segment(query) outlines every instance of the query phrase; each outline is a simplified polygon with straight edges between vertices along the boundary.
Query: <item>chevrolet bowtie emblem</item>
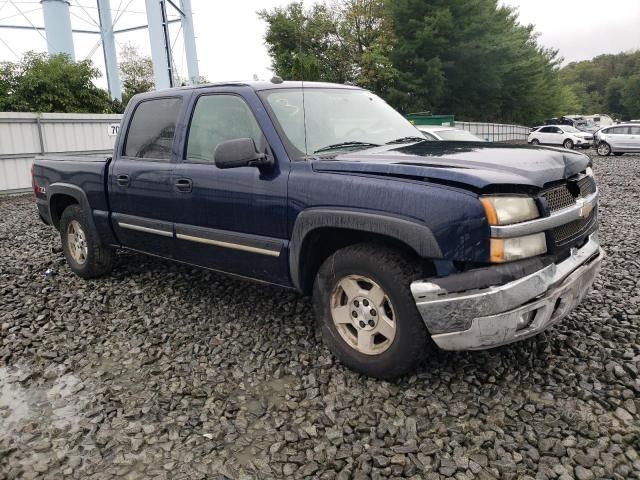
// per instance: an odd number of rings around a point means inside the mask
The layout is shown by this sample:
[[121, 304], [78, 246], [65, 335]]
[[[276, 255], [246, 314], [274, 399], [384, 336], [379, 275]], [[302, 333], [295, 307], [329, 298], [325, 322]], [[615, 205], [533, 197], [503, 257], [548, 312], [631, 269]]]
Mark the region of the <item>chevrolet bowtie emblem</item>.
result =
[[593, 205], [589, 202], [584, 202], [583, 200], [579, 200], [577, 205], [580, 205], [580, 209], [578, 214], [580, 218], [587, 218], [591, 213], [593, 209]]

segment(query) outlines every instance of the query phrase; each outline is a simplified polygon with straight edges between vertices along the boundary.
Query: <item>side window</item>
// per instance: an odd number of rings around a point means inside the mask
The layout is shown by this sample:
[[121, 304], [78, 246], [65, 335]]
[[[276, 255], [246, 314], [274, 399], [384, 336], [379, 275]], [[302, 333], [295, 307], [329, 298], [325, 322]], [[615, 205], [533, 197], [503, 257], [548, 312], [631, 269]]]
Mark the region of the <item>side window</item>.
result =
[[610, 129], [606, 132], [609, 134], [613, 134], [618, 135], [627, 134], [628, 132], [628, 127], [615, 127]]
[[629, 127], [630, 129], [630, 134], [633, 135], [640, 135], [640, 126], [632, 126], [634, 127]]
[[540, 133], [552, 133], [552, 127], [544, 127], [539, 130]]
[[553, 133], [560, 134], [564, 132], [560, 129], [561, 128], [556, 127], [553, 127], [551, 131], [551, 133]]
[[253, 114], [243, 99], [234, 95], [218, 94], [202, 96], [198, 99], [193, 113], [187, 141], [186, 160], [214, 163], [214, 149], [221, 143], [228, 140], [240, 138], [252, 138], [260, 151], [264, 150], [265, 142], [262, 132]]
[[128, 157], [161, 160], [170, 160], [176, 125], [182, 102], [181, 98], [160, 98], [141, 102], [135, 109], [127, 134], [124, 153]]

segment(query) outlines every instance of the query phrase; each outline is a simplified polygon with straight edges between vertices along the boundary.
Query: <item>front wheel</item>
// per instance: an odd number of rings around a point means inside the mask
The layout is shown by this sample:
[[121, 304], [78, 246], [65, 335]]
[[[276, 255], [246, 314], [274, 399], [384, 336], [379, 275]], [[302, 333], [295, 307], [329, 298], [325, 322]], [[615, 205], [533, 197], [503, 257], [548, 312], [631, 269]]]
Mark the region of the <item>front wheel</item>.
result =
[[597, 153], [601, 156], [607, 156], [611, 153], [611, 149], [609, 145], [605, 142], [602, 142], [598, 144], [597, 149]]
[[573, 141], [569, 139], [566, 139], [563, 143], [563, 147], [566, 149], [573, 149], [574, 145]]
[[86, 211], [82, 210], [79, 205], [71, 205], [64, 210], [60, 220], [60, 231], [63, 251], [70, 269], [79, 276], [85, 278], [91, 278], [103, 275], [111, 271], [113, 263], [113, 251], [109, 248], [101, 245], [97, 232]]
[[325, 342], [337, 358], [348, 367], [368, 376], [385, 379], [394, 379], [412, 370], [425, 356], [433, 345], [410, 290], [410, 282], [418, 277], [416, 264], [399, 251], [381, 245], [371, 244], [357, 244], [337, 251], [324, 262], [319, 271], [314, 286], [313, 297], [314, 309]]
[[538, 146], [540, 144], [539, 140], [534, 138], [535, 139], [532, 139], [530, 143], [534, 146]]

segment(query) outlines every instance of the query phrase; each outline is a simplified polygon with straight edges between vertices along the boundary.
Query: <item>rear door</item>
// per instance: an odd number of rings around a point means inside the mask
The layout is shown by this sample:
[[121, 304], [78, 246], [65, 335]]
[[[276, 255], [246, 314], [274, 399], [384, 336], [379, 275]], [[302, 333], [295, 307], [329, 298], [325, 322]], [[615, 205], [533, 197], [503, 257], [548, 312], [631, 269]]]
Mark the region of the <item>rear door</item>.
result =
[[552, 131], [554, 127], [545, 126], [540, 129], [537, 133], [538, 138], [541, 144], [547, 144], [551, 143], [552, 137]]
[[176, 128], [184, 102], [180, 96], [169, 96], [144, 99], [138, 103], [123, 124], [127, 126], [127, 130], [123, 131], [116, 148], [116, 160], [111, 164], [109, 179], [109, 196], [112, 214], [112, 221], [117, 237], [124, 246], [137, 250], [166, 257], [173, 257], [174, 241], [173, 233], [174, 203], [174, 193], [172, 178], [176, 158], [174, 140]]
[[628, 140], [626, 138], [628, 130], [628, 127], [617, 126], [607, 129], [605, 141], [609, 144], [613, 151], [625, 151], [627, 147]]
[[[185, 127], [185, 146], [174, 174], [176, 214], [176, 258], [181, 261], [280, 284], [288, 284], [287, 239], [287, 181], [289, 170], [289, 160], [258, 96], [248, 87], [202, 90], [193, 95], [190, 121]], [[275, 164], [270, 168], [244, 167], [221, 169], [214, 164], [214, 151], [221, 142], [239, 138], [251, 138], [259, 151], [264, 152], [273, 157]]]
[[628, 150], [632, 152], [636, 152], [640, 151], [640, 126], [629, 126], [629, 137]]
[[555, 145], [559, 145], [563, 143], [565, 137], [565, 133], [558, 127], [549, 127], [549, 132], [547, 135], [548, 139], [546, 143]]

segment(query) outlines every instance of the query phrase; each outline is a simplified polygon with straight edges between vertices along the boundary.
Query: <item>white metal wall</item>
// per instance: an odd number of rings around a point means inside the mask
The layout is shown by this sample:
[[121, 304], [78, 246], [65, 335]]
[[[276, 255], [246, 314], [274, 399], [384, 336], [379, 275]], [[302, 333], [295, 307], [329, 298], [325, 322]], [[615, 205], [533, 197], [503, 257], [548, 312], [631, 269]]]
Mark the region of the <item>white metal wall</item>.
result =
[[45, 154], [83, 153], [108, 152], [113, 148], [115, 136], [110, 135], [109, 125], [120, 122], [122, 115], [117, 115], [44, 113], [46, 114], [0, 112], [0, 193], [29, 189], [31, 184], [30, 169], [34, 156]]

